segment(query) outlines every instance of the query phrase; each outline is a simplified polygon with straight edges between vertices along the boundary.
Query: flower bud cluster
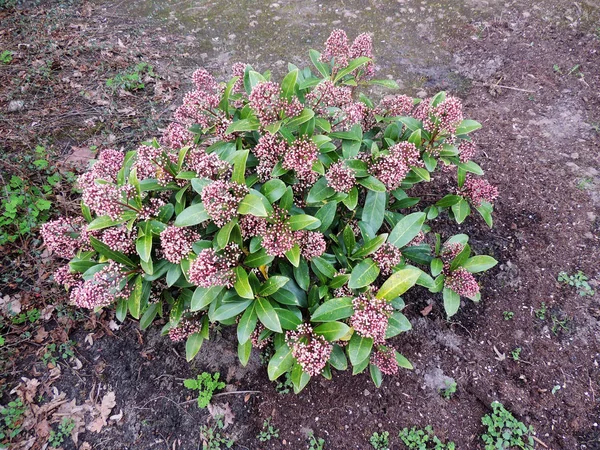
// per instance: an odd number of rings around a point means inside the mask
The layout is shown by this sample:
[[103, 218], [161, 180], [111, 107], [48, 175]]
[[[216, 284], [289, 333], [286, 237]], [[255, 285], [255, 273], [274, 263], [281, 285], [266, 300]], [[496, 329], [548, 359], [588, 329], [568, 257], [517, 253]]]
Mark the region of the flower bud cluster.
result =
[[398, 188], [412, 167], [424, 167], [424, 163], [420, 158], [420, 152], [414, 144], [405, 141], [394, 145], [389, 149], [389, 153], [379, 158], [371, 167], [371, 173], [383, 183], [388, 191], [392, 191]]
[[195, 260], [191, 264], [188, 275], [190, 282], [198, 286], [205, 288], [209, 288], [215, 286], [224, 286], [228, 288], [232, 288], [236, 280], [235, 268], [241, 255], [241, 251], [237, 244], [230, 243], [226, 246], [219, 255], [214, 249], [205, 249], [200, 252]]
[[352, 300], [354, 312], [350, 319], [350, 323], [356, 333], [363, 337], [372, 338], [376, 345], [384, 343], [388, 324], [388, 320], [393, 311], [393, 307], [384, 299], [379, 299], [362, 294]]
[[286, 211], [278, 207], [274, 207], [274, 211], [269, 218], [266, 230], [262, 235], [262, 245], [268, 255], [273, 256], [284, 256], [286, 252], [292, 249], [296, 242], [295, 235], [288, 223], [289, 215]]
[[259, 164], [256, 170], [261, 181], [266, 181], [271, 178], [271, 174], [275, 166], [283, 155], [287, 152], [288, 147], [286, 141], [275, 134], [267, 133], [261, 136], [256, 146], [252, 150], [258, 159], [259, 160]]
[[294, 237], [297, 243], [299, 244], [302, 256], [309, 261], [316, 257], [321, 256], [326, 250], [327, 244], [324, 236], [322, 233], [313, 231], [299, 230], [294, 233]]
[[123, 270], [123, 266], [111, 260], [98, 272], [94, 274], [92, 278], [81, 283], [74, 287], [71, 292], [70, 299], [75, 306], [91, 309], [106, 306], [121, 298], [128, 298], [131, 293], [131, 289], [126, 284], [127, 277]]
[[67, 259], [73, 258], [83, 245], [87, 243], [87, 235], [81, 231], [84, 229], [84, 222], [82, 218], [75, 218], [66, 217], [45, 223], [41, 227], [40, 233], [47, 248], [53, 253], [60, 257]]
[[343, 160], [331, 164], [325, 176], [328, 186], [335, 190], [337, 192], [344, 193], [348, 193], [356, 183], [355, 171], [347, 166]]
[[203, 188], [201, 195], [203, 204], [209, 216], [218, 227], [222, 227], [237, 215], [238, 207], [244, 196], [248, 194], [248, 188], [244, 185], [238, 183], [221, 180], [217, 180]]
[[300, 324], [295, 331], [288, 331], [286, 334], [286, 343], [292, 349], [292, 354], [304, 371], [311, 376], [316, 376], [320, 374], [328, 361], [333, 347], [323, 336], [315, 334], [312, 328], [309, 324]]
[[401, 251], [394, 245], [390, 243], [386, 242], [372, 255], [372, 259], [379, 267], [381, 276], [387, 276], [391, 275], [393, 268], [400, 263], [402, 255]]
[[193, 147], [186, 156], [185, 164], [187, 169], [196, 173], [198, 178], [205, 178], [215, 180], [231, 170], [231, 166], [228, 162], [221, 160], [216, 153], [206, 153], [205, 148]]
[[448, 288], [462, 296], [469, 297], [469, 298], [473, 297], [479, 293], [479, 286], [473, 275], [465, 269], [461, 267], [458, 268], [445, 277], [445, 287]]
[[170, 339], [174, 342], [180, 342], [186, 339], [193, 334], [201, 331], [202, 327], [201, 322], [195, 319], [186, 318], [182, 318], [177, 325], [169, 330], [168, 334]]
[[127, 254], [135, 254], [135, 242], [137, 238], [137, 232], [135, 228], [130, 230], [124, 225], [120, 225], [120, 226], [109, 228], [103, 231], [101, 237], [101, 241], [107, 245], [111, 250], [121, 252]]
[[191, 229], [172, 226], [167, 226], [160, 234], [161, 249], [164, 257], [173, 264], [178, 264], [189, 255], [192, 250], [193, 243], [200, 239], [200, 235]]
[[389, 375], [395, 375], [399, 372], [399, 367], [395, 355], [395, 349], [383, 346], [378, 346], [371, 356], [371, 363], [378, 367], [380, 371], [384, 374]]
[[499, 194], [498, 189], [487, 181], [483, 179], [473, 177], [468, 174], [462, 189], [462, 194], [472, 202], [477, 208], [484, 202], [493, 203]]
[[285, 170], [294, 170], [298, 179], [307, 181], [311, 184], [314, 184], [318, 178], [318, 174], [312, 170], [313, 164], [317, 161], [319, 153], [319, 149], [313, 141], [304, 139], [300, 139], [295, 141], [285, 154], [282, 165]]

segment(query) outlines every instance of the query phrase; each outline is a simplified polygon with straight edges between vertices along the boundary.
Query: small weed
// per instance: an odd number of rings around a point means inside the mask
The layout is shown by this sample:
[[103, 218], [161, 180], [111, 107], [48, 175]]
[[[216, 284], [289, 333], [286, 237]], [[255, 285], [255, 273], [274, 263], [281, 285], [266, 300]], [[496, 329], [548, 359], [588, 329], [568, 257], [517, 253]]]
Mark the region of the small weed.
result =
[[409, 450], [455, 450], [456, 448], [454, 442], [449, 442], [445, 444], [434, 434], [431, 426], [427, 426], [423, 429], [418, 429], [414, 427], [410, 429], [405, 428], [399, 432], [399, 437]]
[[528, 96], [528, 100], [533, 102], [537, 101], [535, 99], [535, 96], [531, 94]]
[[21, 431], [24, 415], [26, 410], [21, 399], [19, 399], [10, 402], [0, 410], [0, 442], [6, 441], [11, 442]]
[[286, 372], [284, 377], [280, 377], [280, 379], [276, 382], [275, 389], [279, 394], [287, 394], [291, 392], [293, 388], [293, 383], [291, 379], [291, 375], [290, 372]]
[[27, 311], [28, 312], [23, 312], [12, 318], [11, 321], [14, 325], [20, 325], [24, 323], [28, 322], [32, 324], [36, 322], [41, 316], [40, 311], [36, 308], [32, 309]]
[[567, 74], [567, 75], [571, 75], [574, 74], [574, 75], [579, 77], [583, 77], [583, 73], [579, 70], [580, 68], [580, 64], [577, 64], [571, 68]]
[[510, 311], [504, 311], [503, 314], [505, 320], [511, 320], [514, 316], [514, 312]]
[[570, 275], [563, 271], [560, 272], [558, 276], [558, 281], [562, 283], [576, 288], [577, 292], [580, 296], [594, 296], [595, 292], [587, 282], [588, 278], [581, 270], [578, 270], [576, 274]]
[[557, 73], [562, 74], [562, 72], [558, 64], [554, 64], [553, 67], [554, 72]]
[[8, 50], [5, 50], [0, 53], [0, 63], [4, 64], [8, 64], [12, 61], [13, 57], [13, 52]]
[[188, 379], [184, 380], [184, 386], [189, 389], [198, 390], [198, 408], [206, 408], [210, 402], [215, 392], [222, 389], [227, 385], [223, 382], [219, 381], [220, 373], [216, 373], [212, 374], [205, 372], [197, 376], [197, 379]]
[[50, 447], [57, 448], [61, 446], [64, 441], [71, 433], [75, 427], [75, 421], [70, 418], [64, 417], [62, 421], [58, 427], [58, 431], [51, 430], [48, 443], [49, 443]]
[[257, 435], [257, 439], [261, 442], [265, 442], [269, 441], [274, 438], [279, 438], [279, 429], [275, 428], [271, 423], [271, 416], [263, 422], [263, 428], [259, 434]]
[[551, 391], [552, 395], [555, 395], [557, 391], [558, 392], [561, 388], [561, 386], [559, 385], [555, 385], [552, 389]]
[[547, 311], [547, 307], [545, 302], [542, 302], [541, 305], [540, 309], [535, 310], [535, 314], [538, 319], [541, 320], [545, 320]]
[[518, 347], [511, 351], [511, 357], [512, 357], [514, 361], [519, 361], [522, 350], [522, 348], [520, 347]]
[[556, 315], [552, 315], [551, 317], [552, 323], [552, 325], [551, 330], [554, 335], [559, 335], [557, 334], [561, 331], [565, 333], [569, 332], [568, 322], [568, 318], [561, 320]]
[[444, 380], [445, 387], [441, 389], [439, 391], [443, 398], [448, 399], [449, 399], [456, 393], [457, 389], [457, 385], [456, 381]]
[[312, 432], [311, 431], [308, 437], [309, 441], [309, 445], [308, 450], [322, 450], [324, 449], [325, 441], [323, 438], [316, 438]]
[[46, 347], [46, 351], [42, 357], [43, 365], [53, 364], [51, 365], [56, 366], [59, 360], [62, 359], [66, 360], [74, 356], [74, 350], [75, 342], [70, 340], [57, 346], [55, 343], [50, 344]]
[[374, 432], [370, 437], [369, 441], [374, 450], [389, 450], [389, 432], [384, 431], [380, 433]]
[[516, 419], [501, 403], [496, 401], [491, 404], [493, 411], [482, 418], [482, 424], [487, 427], [487, 432], [481, 436], [482, 439], [485, 444], [485, 450], [498, 450], [514, 448], [525, 450], [534, 450], [534, 442], [533, 438], [534, 430], [531, 426], [527, 427], [521, 422]]
[[231, 448], [235, 442], [222, 433], [225, 427], [221, 417], [217, 416], [215, 419], [215, 426], [213, 427], [206, 425], [200, 426], [200, 432], [203, 443], [202, 450], [220, 450], [223, 448]]
[[588, 177], [581, 178], [583, 179], [578, 180], [576, 187], [580, 190], [587, 190], [592, 185], [593, 181], [593, 179]]
[[106, 86], [112, 89], [113, 93], [119, 89], [122, 89], [128, 91], [133, 91], [140, 90], [145, 88], [144, 78], [147, 76], [152, 78], [156, 78], [156, 75], [153, 70], [153, 66], [146, 63], [142, 62], [123, 72], [116, 75], [112, 78], [107, 79]]

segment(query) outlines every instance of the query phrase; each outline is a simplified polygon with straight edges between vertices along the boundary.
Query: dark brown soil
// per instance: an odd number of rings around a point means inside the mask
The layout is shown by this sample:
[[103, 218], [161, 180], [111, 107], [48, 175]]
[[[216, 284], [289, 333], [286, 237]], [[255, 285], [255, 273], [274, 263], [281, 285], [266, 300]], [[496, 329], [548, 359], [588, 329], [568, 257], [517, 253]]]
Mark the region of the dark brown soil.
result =
[[[557, 273], [583, 271], [596, 289], [600, 280], [600, 177], [600, 38], [589, 28], [572, 28], [514, 12], [477, 28], [465, 27], [448, 44], [454, 62], [445, 78], [428, 80], [422, 88], [430, 94], [461, 77], [466, 114], [485, 125], [476, 135], [480, 153], [478, 160], [501, 194], [494, 215], [495, 227], [491, 231], [478, 219], [462, 227], [450, 226], [442, 217], [432, 226], [446, 233], [461, 231], [470, 235], [474, 252], [493, 255], [501, 263], [482, 278], [483, 299], [480, 304], [466, 303], [452, 321], [445, 320], [439, 297], [423, 291], [406, 298], [413, 331], [396, 338], [394, 343], [416, 368], [385, 379], [381, 388], [376, 390], [366, 374], [335, 373], [332, 381], [314, 379], [300, 395], [277, 393], [256, 354], [246, 369], [237, 362], [235, 338], [228, 329], [215, 334], [191, 364], [185, 363], [183, 348], [160, 336], [159, 326], [141, 334], [132, 322], [90, 344], [85, 341], [88, 331], [75, 330], [70, 337], [78, 342], [77, 355], [84, 365], [79, 371], [66, 370], [53, 385], [81, 404], [93, 389], [116, 392], [117, 404], [113, 412], [124, 411], [122, 420], [98, 433], [82, 433], [79, 442], [87, 441], [96, 449], [201, 449], [199, 427], [209, 416], [197, 408], [181, 381], [203, 371], [219, 371], [228, 383], [228, 390], [261, 391], [257, 394], [229, 394], [218, 397], [217, 403], [229, 403], [236, 420], [226, 431], [241, 449], [306, 449], [308, 430], [325, 439], [329, 449], [367, 449], [373, 431], [389, 430], [393, 449], [403, 448], [396, 437], [400, 428], [431, 425], [439, 437], [454, 441], [460, 450], [481, 449], [482, 417], [497, 399], [525, 423], [533, 425], [545, 446], [555, 450], [600, 449], [600, 357], [598, 296], [578, 296], [576, 289], [558, 284]], [[265, 444], [256, 439], [264, 419], [271, 416], [281, 436]], [[438, 392], [447, 376], [457, 381], [458, 392], [447, 401]], [[23, 359], [13, 371], [31, 371]], [[433, 311], [424, 317], [419, 311], [432, 302]], [[544, 302], [548, 309], [543, 320], [536, 315]], [[515, 348], [522, 348], [519, 362], [510, 357]], [[514, 312], [514, 318], [505, 321], [503, 312]], [[174, 56], [163, 46], [162, 55]]]

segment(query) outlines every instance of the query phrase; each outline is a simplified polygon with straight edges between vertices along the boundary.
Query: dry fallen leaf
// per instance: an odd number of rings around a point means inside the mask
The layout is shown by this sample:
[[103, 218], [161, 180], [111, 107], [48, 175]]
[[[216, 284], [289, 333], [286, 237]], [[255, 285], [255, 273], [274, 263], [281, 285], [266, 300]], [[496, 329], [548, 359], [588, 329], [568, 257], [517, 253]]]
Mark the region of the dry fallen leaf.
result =
[[39, 343], [37, 344], [41, 343], [48, 337], [49, 333], [42, 327], [40, 327], [37, 332], [34, 338], [34, 342]]
[[434, 304], [429, 304], [429, 305], [424, 308], [424, 309], [420, 311], [421, 315], [426, 316], [432, 311], [433, 305]]
[[94, 333], [90, 333], [85, 337], [84, 342], [88, 344], [88, 348], [92, 347], [94, 343], [93, 334]]
[[93, 422], [88, 425], [87, 430], [95, 432], [100, 432], [103, 427], [107, 425], [107, 420], [112, 410], [116, 404], [114, 392], [108, 392], [103, 398], [100, 407], [96, 405], [96, 409], [100, 416], [96, 418]]
[[233, 424], [235, 417], [230, 408], [229, 403], [222, 405], [215, 405], [209, 403], [208, 408], [210, 415], [214, 418], [221, 417], [223, 421], [225, 429], [229, 425]]

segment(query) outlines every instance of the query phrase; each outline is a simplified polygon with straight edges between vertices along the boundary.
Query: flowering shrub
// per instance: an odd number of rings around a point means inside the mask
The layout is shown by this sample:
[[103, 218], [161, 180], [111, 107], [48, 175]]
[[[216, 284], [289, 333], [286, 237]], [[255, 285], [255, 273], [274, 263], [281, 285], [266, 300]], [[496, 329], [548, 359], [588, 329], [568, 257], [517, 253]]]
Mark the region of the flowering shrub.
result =
[[[457, 313], [461, 296], [479, 301], [479, 286], [473, 275], [497, 264], [491, 256], [472, 256], [466, 235], [460, 234], [443, 241], [426, 223], [444, 212], [461, 224], [474, 208], [491, 227], [492, 202], [497, 195], [496, 189], [476, 176], [484, 173], [472, 159], [476, 149], [469, 135], [481, 124], [464, 118], [460, 101], [442, 92], [423, 101], [400, 95], [386, 97], [377, 104], [358, 92], [360, 86], [377, 85], [394, 88], [390, 80], [371, 80], [374, 70], [370, 37], [362, 33], [351, 45], [343, 31], [337, 30], [327, 39], [325, 52], [309, 51], [317, 73], [291, 66], [280, 84], [246, 64], [234, 64], [232, 79], [221, 84], [202, 68], [193, 74], [195, 90], [187, 94], [164, 136], [125, 154], [105, 149], [90, 170], [78, 179], [82, 194], [82, 217], [63, 218], [45, 225], [41, 231], [49, 250], [71, 262], [55, 274], [56, 281], [65, 285], [74, 304], [92, 310], [115, 304], [117, 319], [124, 320], [129, 312], [146, 329], [158, 315], [168, 321], [162, 331], [176, 341], [186, 340], [186, 358], [194, 358], [214, 323], [236, 326], [240, 361], [246, 365], [252, 348], [275, 347], [267, 369], [272, 380], [289, 371], [296, 393], [316, 374], [331, 378], [331, 369], [345, 370], [350, 362], [354, 374], [369, 368], [375, 384], [380, 385], [383, 374], [396, 374], [400, 367], [413, 368], [387, 341], [412, 327], [401, 311], [405, 304], [401, 296], [416, 284], [442, 296], [447, 316]], [[427, 201], [421, 212], [421, 199], [407, 194], [417, 183], [430, 182], [435, 171], [456, 172], [458, 187], [436, 202]]]

